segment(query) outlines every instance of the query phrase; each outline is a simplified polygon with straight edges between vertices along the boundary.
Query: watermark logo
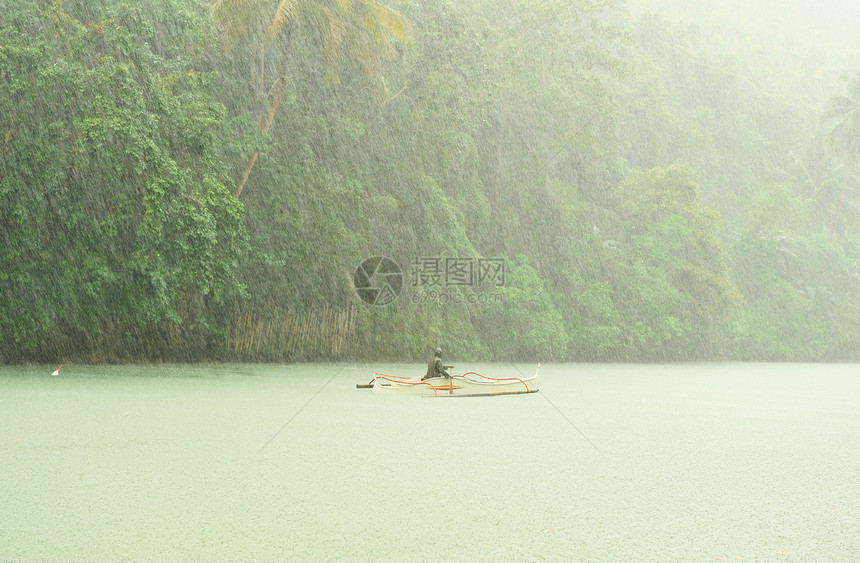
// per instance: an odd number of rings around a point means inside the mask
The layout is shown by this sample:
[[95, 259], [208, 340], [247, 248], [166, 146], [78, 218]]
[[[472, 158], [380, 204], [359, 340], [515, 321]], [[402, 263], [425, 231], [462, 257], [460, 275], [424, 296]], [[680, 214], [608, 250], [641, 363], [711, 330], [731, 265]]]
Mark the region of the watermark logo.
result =
[[504, 258], [417, 257], [412, 260], [411, 269], [413, 291], [411, 300], [412, 304], [483, 304], [500, 302], [502, 295], [499, 291], [487, 291], [505, 286], [505, 263]]
[[505, 263], [503, 258], [459, 258], [419, 257], [412, 260], [412, 287], [427, 286], [489, 286], [500, 287], [505, 285]]
[[385, 257], [372, 257], [362, 262], [356, 270], [353, 277], [354, 286], [359, 297], [368, 304], [379, 306], [390, 304], [397, 298], [403, 288], [403, 275], [398, 265], [390, 259]]
[[[429, 257], [413, 257], [411, 264], [412, 303], [462, 304], [477, 304], [500, 302], [502, 294], [497, 289], [505, 285], [505, 258], [473, 258]], [[368, 304], [380, 306], [394, 302], [401, 292], [404, 284], [403, 274], [396, 262], [384, 257], [375, 257], [365, 260], [356, 270], [353, 280], [357, 295]]]
[[415, 291], [412, 295], [411, 300], [412, 304], [438, 304], [442, 305], [453, 304], [468, 304], [473, 305], [478, 304], [483, 305], [502, 302], [502, 294], [499, 292], [462, 292], [431, 288], [431, 289]]

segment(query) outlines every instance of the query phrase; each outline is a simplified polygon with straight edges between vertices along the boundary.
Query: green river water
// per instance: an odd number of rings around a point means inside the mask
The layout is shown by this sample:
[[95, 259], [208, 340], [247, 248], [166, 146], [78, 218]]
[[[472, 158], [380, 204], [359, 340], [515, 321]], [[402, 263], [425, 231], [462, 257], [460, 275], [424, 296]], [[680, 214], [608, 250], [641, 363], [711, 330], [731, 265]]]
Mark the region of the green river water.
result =
[[[376, 395], [354, 387], [371, 379], [374, 366], [328, 365], [63, 366], [60, 377], [50, 377], [56, 366], [0, 367], [0, 561], [858, 561], [860, 555], [860, 366], [776, 364], [631, 365], [544, 365], [541, 393], [500, 397], [427, 399]], [[534, 365], [460, 366], [500, 378], [533, 373]], [[424, 370], [419, 365], [380, 365], [388, 374], [415, 375]]]

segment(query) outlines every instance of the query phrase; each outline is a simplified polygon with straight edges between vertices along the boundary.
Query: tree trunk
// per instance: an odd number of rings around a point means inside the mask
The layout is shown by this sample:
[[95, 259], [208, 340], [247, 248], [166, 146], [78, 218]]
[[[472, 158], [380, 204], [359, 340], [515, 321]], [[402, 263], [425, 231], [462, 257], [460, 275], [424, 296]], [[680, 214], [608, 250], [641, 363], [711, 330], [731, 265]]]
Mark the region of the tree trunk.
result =
[[[281, 62], [279, 66], [278, 75], [274, 87], [274, 95], [265, 120], [260, 123], [259, 132], [264, 135], [268, 133], [271, 127], [279, 105], [286, 80], [287, 61], [289, 56], [290, 26], [288, 25], [282, 35], [283, 46], [283, 50]], [[245, 168], [237, 182], [233, 195], [238, 200], [254, 166], [259, 156], [259, 151], [254, 151], [247, 161]], [[263, 75], [263, 61], [264, 51], [261, 47], [260, 80], [261, 93], [264, 82]]]

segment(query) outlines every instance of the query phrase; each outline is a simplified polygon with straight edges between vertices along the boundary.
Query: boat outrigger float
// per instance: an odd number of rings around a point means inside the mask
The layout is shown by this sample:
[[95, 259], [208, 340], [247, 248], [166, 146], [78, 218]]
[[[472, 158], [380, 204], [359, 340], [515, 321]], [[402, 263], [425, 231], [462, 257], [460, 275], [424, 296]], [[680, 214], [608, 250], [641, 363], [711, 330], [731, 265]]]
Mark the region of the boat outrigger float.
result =
[[374, 373], [374, 378], [367, 384], [357, 384], [356, 388], [371, 388], [375, 394], [401, 395], [417, 395], [425, 397], [451, 397], [504, 395], [532, 393], [539, 391], [540, 379], [540, 363], [532, 377], [491, 378], [475, 372], [470, 372], [454, 376], [451, 368], [451, 375], [435, 377], [424, 380], [419, 376], [410, 378], [379, 373]]

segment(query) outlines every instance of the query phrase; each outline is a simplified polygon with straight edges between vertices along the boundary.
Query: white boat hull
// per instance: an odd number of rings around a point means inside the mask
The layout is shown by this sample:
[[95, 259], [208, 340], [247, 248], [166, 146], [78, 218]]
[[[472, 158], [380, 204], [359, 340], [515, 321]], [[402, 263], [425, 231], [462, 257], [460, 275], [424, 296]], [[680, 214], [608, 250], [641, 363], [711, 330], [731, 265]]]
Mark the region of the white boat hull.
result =
[[432, 378], [422, 381], [421, 377], [407, 378], [376, 373], [372, 382], [372, 389], [375, 394], [396, 395], [415, 395], [427, 397], [466, 396], [482, 396], [533, 393], [539, 390], [540, 382], [539, 365], [535, 373], [532, 377], [516, 378], [505, 378], [501, 379], [491, 378], [472, 372], [460, 376]]

